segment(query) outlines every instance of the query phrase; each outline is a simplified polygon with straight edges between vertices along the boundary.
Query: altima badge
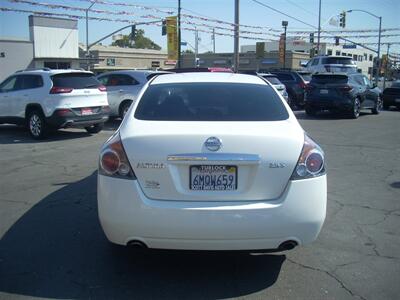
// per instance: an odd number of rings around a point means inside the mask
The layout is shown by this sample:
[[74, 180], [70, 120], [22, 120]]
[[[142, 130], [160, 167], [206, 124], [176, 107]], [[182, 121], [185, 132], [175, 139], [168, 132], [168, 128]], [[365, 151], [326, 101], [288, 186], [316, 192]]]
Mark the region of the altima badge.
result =
[[221, 148], [222, 144], [222, 142], [219, 138], [215, 137], [209, 137], [205, 142], [204, 144], [207, 149], [211, 151], [217, 151]]
[[274, 163], [269, 163], [269, 168], [285, 168], [286, 166], [286, 164], [284, 163], [276, 162], [272, 162]]
[[166, 166], [162, 163], [156, 163], [138, 162], [136, 168], [149, 169], [164, 169], [165, 167]]

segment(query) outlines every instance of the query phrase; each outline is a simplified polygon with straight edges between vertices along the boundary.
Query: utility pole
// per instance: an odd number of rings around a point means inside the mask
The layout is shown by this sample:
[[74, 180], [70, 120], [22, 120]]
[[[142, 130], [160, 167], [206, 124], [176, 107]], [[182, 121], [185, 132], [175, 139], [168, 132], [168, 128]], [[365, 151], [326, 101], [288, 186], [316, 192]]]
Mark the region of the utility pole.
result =
[[212, 34], [213, 48], [213, 53], [215, 53], [215, 28], [213, 28]]
[[390, 61], [389, 56], [390, 43], [388, 43], [387, 46], [386, 63], [384, 76], [383, 83], [383, 88], [381, 89], [385, 89], [386, 85], [386, 80], [387, 76], [388, 66]]
[[238, 72], [239, 64], [239, 0], [235, 0], [235, 22], [234, 43], [234, 72], [236, 73]]
[[198, 51], [198, 31], [196, 27], [195, 28], [195, 67], [197, 67]]
[[[378, 69], [376, 79], [376, 85], [378, 85], [381, 66], [380, 50], [381, 42], [381, 29], [382, 17], [379, 17], [379, 28], [378, 45], [378, 49], [377, 53], [378, 57]], [[388, 48], [389, 50], [389, 46], [388, 44]]]
[[287, 31], [288, 21], [282, 21], [282, 25], [284, 28], [284, 39], [283, 56], [283, 67], [285, 70], [286, 66], [286, 41]]
[[321, 25], [321, 0], [319, 0], [319, 14], [318, 25], [318, 29], [317, 46], [317, 55], [320, 55], [320, 41]]
[[86, 18], [86, 51], [85, 55], [87, 59], [87, 69], [90, 70], [89, 55], [89, 39], [88, 22], [88, 13], [89, 11], [96, 2], [98, 0], [94, 0], [91, 5], [85, 10]]
[[178, 68], [181, 68], [181, 0], [178, 0]]

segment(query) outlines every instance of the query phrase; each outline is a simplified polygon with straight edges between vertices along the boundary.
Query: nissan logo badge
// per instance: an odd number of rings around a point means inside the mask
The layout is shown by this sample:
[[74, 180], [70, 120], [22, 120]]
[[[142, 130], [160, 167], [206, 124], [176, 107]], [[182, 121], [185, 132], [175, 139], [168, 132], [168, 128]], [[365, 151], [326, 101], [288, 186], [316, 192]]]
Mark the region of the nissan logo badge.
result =
[[209, 137], [205, 142], [204, 144], [207, 149], [211, 151], [217, 151], [221, 148], [222, 144], [221, 140], [219, 138], [215, 137]]

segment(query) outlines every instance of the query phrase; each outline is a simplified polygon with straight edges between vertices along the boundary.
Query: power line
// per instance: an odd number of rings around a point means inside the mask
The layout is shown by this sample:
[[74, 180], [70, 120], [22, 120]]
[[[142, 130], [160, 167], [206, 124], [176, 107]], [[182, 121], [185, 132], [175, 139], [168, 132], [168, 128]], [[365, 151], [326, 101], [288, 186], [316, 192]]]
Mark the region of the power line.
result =
[[271, 10], [272, 10], [287, 17], [297, 21], [301, 23], [311, 27], [317, 29], [317, 27], [313, 25], [303, 21], [295, 17], [289, 15], [274, 8], [264, 3], [257, 0], [250, 0], [252, 1]]

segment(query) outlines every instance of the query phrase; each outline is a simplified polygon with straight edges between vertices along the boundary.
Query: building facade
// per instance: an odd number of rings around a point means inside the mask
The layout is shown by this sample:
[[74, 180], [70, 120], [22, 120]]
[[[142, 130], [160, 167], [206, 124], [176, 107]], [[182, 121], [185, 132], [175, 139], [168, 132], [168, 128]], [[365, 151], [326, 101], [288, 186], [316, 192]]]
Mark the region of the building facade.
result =
[[[282, 68], [283, 64], [279, 59], [279, 52], [275, 51], [271, 52], [266, 52], [263, 57], [258, 58], [254, 52], [242, 53], [239, 54], [239, 71], [255, 71], [273, 69]], [[182, 67], [186, 68], [199, 67], [216, 67], [233, 68], [233, 53], [205, 53], [203, 54], [198, 54], [196, 64], [196, 59], [194, 54], [182, 54]], [[286, 51], [286, 63], [285, 67], [297, 70], [301, 70], [301, 63], [307, 61], [309, 58], [309, 54], [291, 51]]]
[[166, 69], [175, 67], [175, 61], [172, 62], [167, 59], [167, 52], [160, 50], [124, 48], [113, 46], [96, 45], [90, 48], [90, 60], [85, 59], [85, 46], [81, 45], [80, 48], [80, 52], [81, 62], [80, 67], [86, 69], [89, 61], [89, 69], [96, 73], [108, 71], [130, 69], [160, 69], [158, 68]]

